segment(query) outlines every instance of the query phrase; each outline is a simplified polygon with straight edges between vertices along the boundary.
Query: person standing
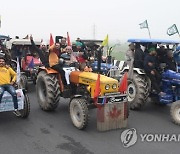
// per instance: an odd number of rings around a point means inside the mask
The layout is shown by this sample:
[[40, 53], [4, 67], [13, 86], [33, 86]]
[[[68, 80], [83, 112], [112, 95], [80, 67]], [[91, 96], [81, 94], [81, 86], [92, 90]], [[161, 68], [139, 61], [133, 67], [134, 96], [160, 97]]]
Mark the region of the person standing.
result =
[[134, 56], [135, 48], [134, 43], [130, 43], [132, 44], [129, 44], [129, 48], [126, 53], [125, 56], [125, 62], [130, 66], [131, 61], [134, 60]]
[[136, 43], [135, 46], [134, 62], [134, 66], [135, 68], [139, 68], [143, 69], [144, 55], [144, 53], [142, 49], [141, 48], [140, 43]]

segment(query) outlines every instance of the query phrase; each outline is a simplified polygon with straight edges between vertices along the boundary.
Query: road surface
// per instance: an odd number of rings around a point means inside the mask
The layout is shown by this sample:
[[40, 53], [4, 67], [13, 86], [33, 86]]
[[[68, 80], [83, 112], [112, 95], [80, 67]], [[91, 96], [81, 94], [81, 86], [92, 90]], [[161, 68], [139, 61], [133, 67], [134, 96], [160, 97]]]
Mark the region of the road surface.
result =
[[142, 111], [130, 111], [130, 115], [128, 121], [128, 128], [135, 128], [137, 132], [137, 142], [133, 145], [127, 148], [123, 146], [120, 138], [121, 134], [124, 129], [114, 130], [110, 131], [102, 132], [97, 131], [96, 126], [96, 110], [90, 110], [90, 121], [87, 129], [82, 131], [77, 129], [72, 125], [68, 111], [68, 100], [62, 99], [62, 103], [60, 103], [57, 109], [53, 112], [45, 112], [41, 110], [38, 104], [34, 85], [30, 84], [28, 93], [31, 103], [31, 113], [27, 119], [23, 119], [15, 117], [12, 112], [0, 113], [0, 154], [94, 154], [131, 154], [129, 153], [138, 154], [150, 154], [154, 153], [159, 154], [178, 154], [180, 150], [180, 142], [174, 140], [172, 141], [161, 141], [157, 142], [151, 140], [153, 136], [149, 136], [148, 140], [142, 141], [140, 134], [167, 134], [171, 135], [173, 134], [177, 135], [180, 134], [180, 127], [175, 125], [171, 121], [169, 111], [169, 106], [162, 107], [152, 104], [147, 104]]

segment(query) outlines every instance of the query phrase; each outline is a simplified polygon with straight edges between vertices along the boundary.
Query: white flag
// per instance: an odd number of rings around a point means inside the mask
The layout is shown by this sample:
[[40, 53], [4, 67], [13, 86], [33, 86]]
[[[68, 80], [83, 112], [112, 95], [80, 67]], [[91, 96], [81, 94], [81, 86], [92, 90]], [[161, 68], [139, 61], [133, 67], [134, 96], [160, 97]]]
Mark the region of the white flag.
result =
[[17, 57], [17, 69], [16, 74], [17, 72], [17, 78], [16, 80], [17, 84], [18, 84], [20, 80], [20, 75], [21, 75], [19, 61], [19, 57]]
[[168, 28], [167, 33], [169, 36], [173, 35], [177, 33], [179, 33], [177, 28], [176, 24], [173, 24], [172, 26]]
[[146, 19], [144, 22], [139, 24], [140, 25], [140, 29], [144, 28], [148, 28], [148, 23]]

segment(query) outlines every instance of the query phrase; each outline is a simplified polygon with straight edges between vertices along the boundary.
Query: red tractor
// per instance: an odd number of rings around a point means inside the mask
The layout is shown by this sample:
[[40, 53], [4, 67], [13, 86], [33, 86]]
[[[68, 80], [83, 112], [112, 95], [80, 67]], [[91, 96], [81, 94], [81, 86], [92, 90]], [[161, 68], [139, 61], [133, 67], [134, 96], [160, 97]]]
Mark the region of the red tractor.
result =
[[[19, 58], [19, 63], [21, 72], [20, 81], [21, 88], [25, 89], [26, 91], [28, 88], [28, 81], [33, 81], [34, 85], [36, 83], [37, 73], [40, 66], [42, 66], [42, 64], [39, 58], [36, 53], [33, 52], [33, 55], [31, 51], [30, 53], [31, 47], [31, 43], [29, 39], [12, 39], [8, 41], [7, 40], [6, 47], [10, 50], [12, 58], [17, 60], [17, 55]], [[35, 41], [36, 45], [39, 46], [41, 45], [41, 42], [39, 41]], [[13, 66], [14, 69], [17, 69], [17, 61], [14, 68]]]

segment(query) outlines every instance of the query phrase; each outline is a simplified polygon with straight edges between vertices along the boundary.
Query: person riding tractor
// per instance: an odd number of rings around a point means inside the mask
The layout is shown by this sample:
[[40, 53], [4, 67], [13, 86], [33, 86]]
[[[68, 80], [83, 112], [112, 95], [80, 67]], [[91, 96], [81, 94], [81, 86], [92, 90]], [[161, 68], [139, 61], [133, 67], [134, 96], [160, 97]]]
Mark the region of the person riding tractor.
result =
[[177, 66], [177, 72], [180, 72], [180, 46], [178, 46], [174, 52], [173, 55], [175, 61]]
[[[114, 79], [95, 73], [89, 72], [79, 71], [74, 67], [68, 66], [66, 62], [67, 55], [61, 54], [61, 56], [57, 55], [59, 48], [59, 44], [56, 43], [56, 46], [50, 48], [49, 59], [49, 63], [50, 67], [40, 67], [39, 72], [37, 78], [36, 87], [36, 91], [39, 105], [43, 110], [47, 111], [56, 109], [60, 101], [60, 97], [66, 98], [70, 98], [69, 109], [71, 118], [73, 125], [79, 129], [83, 129], [87, 126], [89, 118], [89, 109], [96, 108], [110, 102], [113, 106], [117, 103], [125, 103], [127, 97], [125, 93], [120, 93], [118, 86], [118, 81]], [[63, 70], [65, 73], [68, 69], [69, 75], [68, 73], [69, 79], [69, 86], [67, 86], [67, 77], [65, 80], [65, 84], [62, 80], [62, 75], [59, 70], [59, 69]], [[122, 115], [125, 116], [124, 119], [127, 119], [128, 113], [128, 109], [126, 104]], [[97, 87], [96, 81], [99, 77], [99, 84]], [[122, 125], [117, 128], [126, 127]], [[56, 71], [55, 68], [57, 65], [58, 69]], [[31, 36], [31, 42], [33, 39]], [[41, 55], [40, 58], [44, 58]], [[95, 91], [99, 91], [98, 93]]]
[[1, 75], [0, 82], [0, 112], [11, 111], [15, 110], [13, 112], [16, 116], [24, 118], [28, 117], [30, 110], [30, 103], [27, 95], [23, 89], [17, 89], [16, 82], [16, 73], [10, 66], [6, 65], [4, 57], [0, 57], [0, 77]]

